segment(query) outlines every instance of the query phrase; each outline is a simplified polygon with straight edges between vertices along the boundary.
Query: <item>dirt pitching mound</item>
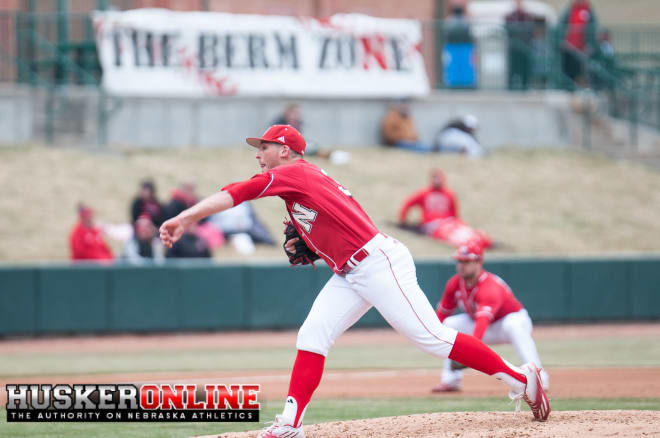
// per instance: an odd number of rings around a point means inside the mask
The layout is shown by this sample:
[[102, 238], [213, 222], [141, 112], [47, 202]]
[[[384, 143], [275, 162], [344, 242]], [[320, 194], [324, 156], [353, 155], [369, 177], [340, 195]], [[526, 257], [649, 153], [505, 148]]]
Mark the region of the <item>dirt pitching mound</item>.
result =
[[[599, 437], [614, 436], [618, 438], [627, 437], [660, 437], [660, 411], [629, 411], [617, 410], [615, 411], [570, 411], [552, 412], [548, 421], [543, 423], [533, 421], [530, 412], [524, 411], [519, 413], [505, 412], [469, 412], [422, 414], [403, 416], [327, 423], [305, 426], [306, 438], [368, 437], [389, 438], [474, 437], [493, 438], [516, 437], [550, 438]], [[207, 436], [202, 438], [256, 438], [257, 431]]]

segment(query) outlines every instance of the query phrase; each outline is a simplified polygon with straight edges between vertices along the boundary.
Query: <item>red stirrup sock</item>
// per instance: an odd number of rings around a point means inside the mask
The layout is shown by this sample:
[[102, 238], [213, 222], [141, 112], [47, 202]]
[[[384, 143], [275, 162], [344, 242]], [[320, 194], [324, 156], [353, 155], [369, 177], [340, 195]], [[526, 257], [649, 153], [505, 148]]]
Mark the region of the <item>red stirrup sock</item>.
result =
[[498, 373], [504, 373], [525, 384], [527, 378], [511, 365], [506, 362], [496, 353], [480, 340], [472, 336], [459, 332], [457, 336], [453, 347], [448, 357], [469, 367], [490, 375]]
[[292, 420], [291, 423], [294, 427], [299, 427], [302, 422], [302, 418], [307, 405], [311, 398], [313, 393], [320, 383], [323, 372], [325, 357], [322, 355], [302, 350], [298, 350], [297, 356], [293, 367], [287, 399], [283, 413], [284, 418]]

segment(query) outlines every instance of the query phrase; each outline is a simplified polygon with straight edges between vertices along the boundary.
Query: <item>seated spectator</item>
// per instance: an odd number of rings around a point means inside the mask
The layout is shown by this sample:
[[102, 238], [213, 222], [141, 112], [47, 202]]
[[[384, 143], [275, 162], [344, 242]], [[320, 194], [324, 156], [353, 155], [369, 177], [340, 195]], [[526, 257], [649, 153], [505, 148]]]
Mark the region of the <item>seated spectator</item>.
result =
[[179, 186], [172, 191], [170, 201], [164, 208], [164, 219], [166, 220], [175, 216], [197, 203], [199, 199], [196, 194], [196, 187], [194, 183], [190, 182], [182, 182]]
[[431, 152], [432, 148], [419, 141], [415, 125], [410, 113], [409, 105], [407, 100], [402, 100], [390, 106], [382, 122], [382, 139], [386, 145], [419, 152]]
[[[196, 193], [196, 185], [189, 181], [182, 183], [172, 191], [170, 202], [164, 208], [164, 217], [167, 219], [176, 216], [183, 211], [197, 203], [199, 199]], [[223, 245], [225, 240], [222, 230], [208, 223], [208, 217], [199, 222], [196, 228], [195, 234], [205, 242], [206, 246], [210, 251]]]
[[224, 245], [225, 241], [225, 237], [223, 232], [208, 220], [198, 223], [196, 235], [205, 241], [207, 247], [212, 251]]
[[134, 224], [134, 234], [131, 239], [125, 242], [121, 257], [126, 260], [132, 262], [139, 262], [147, 260], [160, 261], [164, 260], [164, 255], [165, 251], [158, 235], [157, 230], [149, 216], [143, 213]]
[[105, 240], [103, 230], [95, 225], [93, 216], [93, 212], [91, 208], [81, 203], [78, 207], [79, 220], [71, 231], [70, 238], [71, 260], [113, 260], [113, 255]]
[[250, 202], [244, 202], [234, 207], [209, 217], [209, 222], [220, 230], [229, 240], [237, 251], [243, 254], [249, 254], [254, 252], [254, 244], [276, 245], [274, 239], [263, 223], [259, 220], [253, 207]]
[[131, 223], [135, 223], [142, 214], [146, 214], [149, 216], [156, 227], [160, 226], [164, 220], [163, 215], [163, 209], [161, 204], [156, 197], [156, 190], [153, 181], [149, 180], [142, 181], [139, 194], [133, 200], [131, 208]]
[[299, 106], [297, 104], [291, 103], [286, 106], [283, 113], [279, 117], [275, 119], [271, 125], [290, 125], [297, 129], [298, 131], [302, 133], [303, 123]]
[[211, 252], [205, 240], [199, 237], [197, 233], [198, 224], [194, 224], [188, 227], [180, 239], [170, 248], [166, 252], [166, 258], [211, 258]]
[[436, 149], [440, 152], [448, 152], [459, 153], [474, 157], [479, 157], [485, 155], [485, 148], [476, 140], [476, 130], [478, 127], [478, 119], [472, 115], [467, 115], [458, 119], [451, 120], [448, 124], [443, 127], [440, 132], [436, 135], [435, 144]]
[[407, 215], [412, 207], [420, 207], [422, 211], [422, 216], [417, 228], [420, 232], [433, 238], [447, 243], [454, 247], [458, 247], [471, 242], [476, 244], [485, 249], [491, 246], [492, 242], [489, 236], [481, 231], [472, 229], [459, 218], [457, 201], [454, 192], [447, 187], [444, 173], [439, 169], [432, 169], [431, 174], [431, 185], [411, 195], [402, 205], [399, 215], [399, 225], [403, 228], [409, 228], [406, 224]]
[[[319, 143], [306, 136], [306, 144], [305, 156], [317, 156], [321, 158], [329, 159], [338, 164], [348, 161], [349, 157], [347, 152], [341, 151], [333, 151], [329, 149], [321, 147]], [[297, 130], [302, 133], [304, 124], [300, 108], [296, 103], [289, 103], [284, 109], [283, 113], [274, 120], [271, 125], [290, 125], [297, 129]], [[334, 153], [334, 160], [332, 156]]]

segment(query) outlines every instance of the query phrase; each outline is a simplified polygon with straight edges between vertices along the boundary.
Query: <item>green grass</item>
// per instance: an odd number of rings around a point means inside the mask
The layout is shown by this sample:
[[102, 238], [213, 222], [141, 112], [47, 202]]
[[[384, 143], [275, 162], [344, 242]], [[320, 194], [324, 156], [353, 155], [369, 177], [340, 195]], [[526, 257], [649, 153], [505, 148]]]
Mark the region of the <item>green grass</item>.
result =
[[[233, 371], [240, 372], [254, 370], [290, 370], [295, 356], [295, 347], [291, 347], [206, 350], [119, 352], [35, 353], [6, 353], [0, 363], [0, 378], [43, 375], [67, 375], [90, 374], [187, 371]], [[545, 367], [605, 367], [660, 366], [660, 344], [652, 337], [630, 338], [605, 338], [592, 339], [538, 340], [537, 345]], [[387, 346], [368, 346], [334, 347], [331, 351], [326, 364], [327, 369], [372, 369], [439, 368], [442, 362], [409, 344], [398, 344]], [[504, 357], [515, 363], [520, 362], [510, 345], [495, 347]]]
[[[0, 411], [0, 437], [25, 438], [53, 438], [57, 437], [78, 438], [174, 438], [258, 429], [267, 421], [272, 421], [275, 414], [280, 412], [282, 407], [281, 402], [264, 402], [262, 406], [260, 423], [151, 423], [147, 424], [117, 423], [6, 423], [6, 413], [4, 409]], [[477, 399], [442, 398], [357, 399], [332, 399], [312, 401], [306, 415], [306, 424], [311, 424], [334, 421], [393, 416], [435, 412], [492, 411], [513, 411], [513, 405], [504, 398], [489, 398]], [[660, 398], [644, 398], [636, 399], [624, 398], [622, 399], [556, 399], [552, 401], [553, 410], [610, 410], [614, 409], [635, 410], [660, 410]]]
[[[660, 366], [660, 345], [655, 338], [646, 337], [646, 338], [606, 338], [596, 339], [542, 340], [536, 341], [544, 366], [549, 367], [570, 367], [587, 368]], [[508, 359], [519, 362], [511, 345], [495, 346], [495, 350]]]

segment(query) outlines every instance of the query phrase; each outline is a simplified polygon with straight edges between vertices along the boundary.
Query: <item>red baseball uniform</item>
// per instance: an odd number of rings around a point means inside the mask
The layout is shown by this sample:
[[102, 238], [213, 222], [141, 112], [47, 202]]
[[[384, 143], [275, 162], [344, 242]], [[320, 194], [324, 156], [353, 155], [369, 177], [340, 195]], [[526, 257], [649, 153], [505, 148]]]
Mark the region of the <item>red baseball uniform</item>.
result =
[[[364, 211], [347, 190], [318, 167], [301, 159], [297, 159], [291, 163], [279, 165], [248, 180], [227, 185], [222, 189], [232, 197], [235, 206], [244, 201], [269, 196], [278, 196], [284, 200], [293, 224], [310, 249], [314, 250], [330, 267], [335, 273], [321, 290], [298, 334], [296, 345], [299, 352], [293, 369], [289, 391], [282, 416], [285, 420], [284, 424], [275, 423], [269, 430], [280, 430], [288, 436], [301, 437], [296, 429], [301, 427], [304, 410], [321, 378], [324, 359], [335, 339], [364, 315], [373, 305], [391, 325], [424, 350], [441, 357], [447, 357], [491, 375], [496, 374], [519, 392], [521, 379], [514, 377], [517, 371], [513, 370], [495, 354], [473, 338], [461, 335], [454, 329], [442, 325], [418, 284], [412, 255], [402, 243], [380, 233]], [[353, 269], [344, 271], [345, 264]], [[364, 254], [363, 258], [358, 260], [357, 254]], [[265, 435], [271, 437], [282, 435]]]
[[458, 210], [457, 203], [454, 192], [449, 189], [444, 188], [440, 189], [430, 187], [421, 190], [415, 193], [405, 201], [400, 211], [399, 218], [400, 222], [404, 222], [410, 209], [414, 206], [419, 206], [422, 210], [422, 216], [421, 223], [424, 224], [437, 219], [443, 219], [449, 217], [458, 217]]
[[[270, 196], [283, 198], [292, 223], [308, 247], [321, 257], [335, 273], [321, 289], [298, 333], [296, 344], [298, 351], [293, 368], [286, 402], [281, 415], [277, 415], [275, 422], [258, 436], [265, 438], [289, 437], [301, 438], [305, 435], [302, 426], [304, 413], [313, 393], [320, 383], [326, 357], [336, 338], [359, 320], [370, 308], [375, 307], [391, 325], [423, 350], [440, 357], [452, 359], [505, 381], [516, 397], [525, 395], [527, 373], [537, 372], [531, 368], [514, 368], [477, 340], [441, 324], [418, 283], [412, 255], [402, 243], [381, 233], [348, 191], [318, 167], [301, 159], [275, 155], [270, 143], [283, 145], [303, 155], [306, 145], [304, 139], [294, 127], [286, 125], [272, 125], [261, 138], [246, 138], [247, 144], [259, 148], [256, 156], [262, 166], [272, 168], [247, 180], [227, 185], [221, 189], [230, 195], [235, 206], [252, 199]], [[164, 226], [160, 233], [167, 237], [171, 229], [180, 230], [182, 221], [172, 221]], [[216, 197], [222, 200], [211, 204], [227, 208], [226, 196]], [[268, 165], [261, 161], [269, 153]]]
[[496, 275], [483, 270], [473, 288], [468, 288], [463, 279], [459, 275], [455, 275], [448, 281], [443, 295], [436, 308], [436, 312], [441, 321], [452, 314], [458, 305], [476, 321], [473, 336], [481, 339], [490, 323], [498, 320], [511, 313], [520, 311], [524, 306], [516, 299], [507, 283]]
[[309, 248], [318, 254], [330, 267], [335, 273], [340, 273], [347, 260], [377, 234], [378, 230], [361, 207], [348, 191], [317, 166], [300, 159], [290, 164], [278, 166], [261, 174], [257, 174], [248, 180], [227, 185], [223, 189], [231, 195], [235, 206], [245, 201], [268, 196], [278, 196], [284, 200], [293, 224]]

